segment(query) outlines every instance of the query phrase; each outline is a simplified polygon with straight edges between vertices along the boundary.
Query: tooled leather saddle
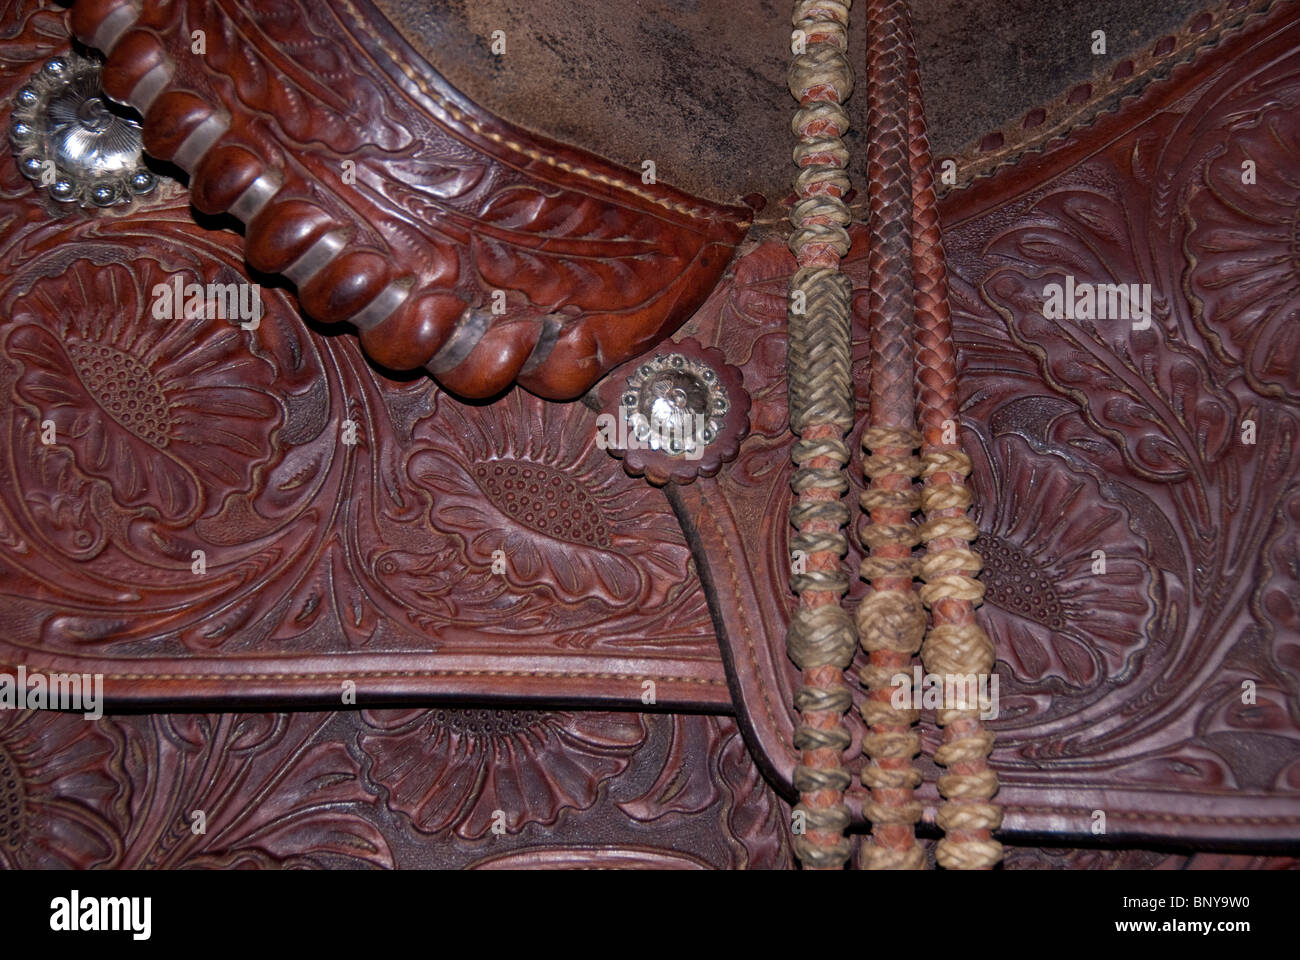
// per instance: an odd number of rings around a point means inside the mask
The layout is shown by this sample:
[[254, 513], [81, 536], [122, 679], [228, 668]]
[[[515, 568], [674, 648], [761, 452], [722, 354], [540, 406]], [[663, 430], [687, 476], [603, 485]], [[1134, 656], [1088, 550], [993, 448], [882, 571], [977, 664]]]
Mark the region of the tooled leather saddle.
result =
[[[89, 722], [13, 683], [0, 726], [0, 865], [98, 867], [237, 865], [704, 868], [822, 866], [1291, 866], [1300, 836], [1300, 260], [1300, 5], [1282, 0], [1187, 0], [1155, 13], [1113, 0], [1077, 22], [1050, 7], [1008, 26], [999, 0], [976, 6], [892, 0], [805, 2], [768, 23], [749, 4], [432, 4], [418, 0], [83, 0], [0, 4], [0, 90], [13, 149], [0, 172], [0, 674], [101, 679], [106, 716]], [[991, 710], [925, 701], [928, 675], [978, 675]]]

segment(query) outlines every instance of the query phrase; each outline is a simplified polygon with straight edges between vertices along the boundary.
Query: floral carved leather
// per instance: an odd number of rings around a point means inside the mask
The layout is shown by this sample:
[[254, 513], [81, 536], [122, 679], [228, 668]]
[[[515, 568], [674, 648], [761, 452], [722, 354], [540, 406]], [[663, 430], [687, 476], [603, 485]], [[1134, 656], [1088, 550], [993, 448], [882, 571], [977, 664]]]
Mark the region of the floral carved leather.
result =
[[[283, 39], [318, 29], [358, 59], [385, 35], [361, 3], [282, 22], [225, 2], [185, 8], [250, 30], [266, 75], [216, 57], [206, 69], [177, 65], [265, 162], [292, 140], [305, 158], [290, 170], [304, 196], [326, 183], [324, 208], [413, 272], [420, 244], [446, 242], [448, 296], [512, 275], [527, 277], [532, 343], [440, 384], [377, 364], [371, 344], [303, 319], [300, 291], [268, 283], [256, 332], [219, 320], [158, 321], [149, 310], [150, 290], [175, 275], [200, 284], [250, 278], [242, 238], [191, 216], [192, 193], [169, 181], [123, 215], [53, 219], [11, 163], [0, 171], [7, 225], [0, 253], [0, 414], [10, 440], [0, 454], [0, 662], [39, 670], [102, 673], [112, 702], [164, 706], [336, 707], [347, 682], [364, 708], [434, 698], [573, 710], [521, 718], [534, 746], [520, 781], [562, 744], [579, 769], [518, 816], [549, 823], [563, 809], [595, 802], [594, 784], [620, 775], [651, 734], [681, 750], [749, 751], [756, 766], [723, 777], [737, 793], [761, 773], [790, 795], [793, 669], [782, 648], [791, 603], [785, 522], [790, 495], [785, 386], [785, 292], [795, 265], [784, 243], [759, 227], [736, 253], [749, 213], [657, 188], [648, 198], [633, 173], [581, 190], [556, 166], [503, 159], [494, 139], [455, 159], [420, 152], [448, 122], [393, 69], [285, 57]], [[1006, 159], [941, 202], [961, 374], [963, 438], [970, 455], [987, 595], [979, 617], [998, 648], [1001, 702], [995, 754], [1006, 833], [1089, 836], [1094, 809], [1108, 810], [1110, 837], [1284, 842], [1300, 827], [1300, 582], [1294, 230], [1299, 200], [1300, 28], [1292, 5], [1237, 22], [1222, 38], [1062, 140]], [[509, 384], [572, 397], [605, 373], [617, 384], [636, 357], [674, 329], [737, 368], [750, 401], [747, 438], [718, 474], [660, 488], [631, 475], [597, 443], [600, 399], [557, 404]], [[344, 724], [380, 783], [401, 783], [391, 751], [452, 754], [480, 717], [382, 711], [339, 720], [296, 714], [284, 722], [307, 744], [326, 723]], [[1069, 276], [1079, 283], [1143, 282], [1152, 287], [1152, 325], [1044, 317], [1042, 289]], [[593, 366], [525, 369], [548, 316], [559, 315], [565, 331], [623, 312], [646, 323]], [[396, 790], [392, 802], [420, 828], [474, 839], [484, 830], [492, 792], [454, 797], [432, 782]], [[61, 15], [44, 8], [6, 26], [6, 100], [39, 63], [67, 47]], [[377, 174], [364, 211], [328, 168], [346, 149], [366, 162], [405, 172]], [[641, 708], [648, 682], [673, 721], [612, 714], [591, 724], [579, 708]], [[330, 69], [363, 77], [367, 100], [345, 105], [321, 92]], [[502, 227], [571, 241], [524, 254], [493, 231]], [[864, 287], [864, 236], [857, 225], [843, 270]], [[347, 111], [370, 111], [369, 142], [348, 143]], [[865, 311], [855, 309], [856, 368], [866, 368]], [[646, 796], [618, 801], [648, 822], [660, 814]], [[302, 762], [317, 771], [340, 760], [319, 743]], [[572, 149], [540, 140], [526, 149], [569, 158]], [[115, 748], [88, 734], [77, 742], [96, 757]], [[712, 786], [679, 802], [712, 810]], [[387, 847], [356, 824], [383, 866]], [[558, 190], [590, 191], [585, 201], [554, 201]], [[498, 122], [457, 101], [484, 131]], [[598, 302], [612, 283], [628, 302]], [[286, 88], [320, 98], [302, 109]]]

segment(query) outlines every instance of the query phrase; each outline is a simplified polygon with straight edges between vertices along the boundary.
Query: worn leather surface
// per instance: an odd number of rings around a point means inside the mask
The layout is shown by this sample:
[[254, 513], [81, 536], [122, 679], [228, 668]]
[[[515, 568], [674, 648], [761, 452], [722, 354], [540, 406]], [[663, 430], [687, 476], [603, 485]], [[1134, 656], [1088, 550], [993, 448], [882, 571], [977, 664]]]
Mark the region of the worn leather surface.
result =
[[[756, 191], [777, 199], [790, 192], [790, 99], [786, 84], [791, 13], [785, 0], [640, 0], [617, 4], [593, 4], [580, 0], [378, 0], [378, 5], [416, 48], [471, 98], [521, 126], [590, 149], [638, 169], [644, 159], [654, 159], [664, 180], [701, 195], [725, 201]], [[1215, 6], [1205, 0], [1046, 2], [1039, 0], [916, 0], [912, 4], [934, 151], [949, 156], [1076, 86], [1109, 77], [1119, 65], [1184, 29], [1196, 15]], [[853, 179], [862, 184], [866, 154], [865, 85], [848, 107], [856, 125], [848, 135]], [[864, 10], [852, 10], [851, 46], [865, 49]], [[1092, 54], [1092, 31], [1106, 30], [1107, 53]], [[492, 33], [505, 32], [506, 54], [492, 53]]]
[[[1, 165], [0, 319], [0, 607], [0, 664], [105, 673], [114, 702], [191, 707], [339, 706], [342, 682], [352, 680], [364, 708], [404, 701], [641, 709], [648, 679], [661, 707], [734, 714], [753, 762], [781, 790], [788, 779], [791, 667], [781, 653], [789, 596], [783, 540], [790, 435], [785, 431], [783, 297], [792, 263], [781, 239], [757, 229], [720, 287], [681, 333], [723, 350], [752, 396], [750, 438], [717, 478], [661, 491], [631, 477], [595, 443], [597, 409], [513, 393], [490, 405], [458, 403], [426, 380], [396, 378], [369, 365], [353, 338], [305, 323], [285, 289], [267, 289], [267, 315], [256, 338], [218, 320], [167, 324], [152, 319], [144, 298], [156, 278], [178, 272], [197, 280], [245, 277], [239, 237], [195, 220], [178, 186], [122, 214], [53, 213], [5, 157]], [[1300, 835], [1296, 442], [1299, 435], [1292, 293], [1300, 39], [1293, 5], [1281, 3], [1074, 136], [944, 200], [967, 444], [972, 452], [989, 592], [982, 620], [998, 647], [1004, 712], [995, 756], [1011, 833], [1089, 836], [1093, 810], [1108, 810], [1112, 839], [1283, 845]], [[221, 738], [161, 714], [61, 732], [42, 718], [24, 720], [17, 744], [71, 743], [116, 776], [113, 752], [130, 735], [174, 749], [175, 778], [138, 792], [143, 804], [177, 789]], [[1115, 325], [1043, 321], [1040, 284], [1067, 272], [1079, 279], [1152, 283], [1155, 324], [1144, 336]], [[5, 101], [27, 71], [67, 43], [56, 18], [40, 14], [5, 25]], [[403, 741], [414, 768], [433, 762], [423, 744], [499, 742], [464, 719], [414, 715], [375, 721]], [[382, 779], [385, 761], [364, 748], [366, 720], [347, 714], [314, 744]], [[598, 756], [602, 772], [628, 747], [616, 718], [605, 728], [554, 735]], [[131, 377], [149, 382], [150, 430], [130, 429], [112, 414]], [[432, 814], [416, 783], [412, 798], [385, 801], [432, 834], [461, 827]], [[683, 738], [665, 780], [723, 748]], [[305, 748], [267, 732], [267, 768], [287, 764]], [[276, 731], [309, 715], [210, 721]], [[112, 863], [116, 811], [102, 814], [107, 853], [76, 856]], [[590, 773], [555, 795], [591, 804]], [[846, 270], [861, 282], [865, 252], [858, 227]], [[1108, 581], [1090, 573], [1095, 548], [1108, 553]], [[546, 722], [510, 712], [506, 734]], [[341, 442], [343, 421], [361, 423], [357, 445]], [[1257, 163], [1255, 190], [1240, 182], [1243, 160]], [[1255, 445], [1237, 440], [1244, 418], [1256, 423]], [[56, 420], [58, 442], [40, 443], [43, 420]], [[1257, 704], [1240, 704], [1242, 681], [1257, 684]], [[506, 746], [483, 770], [516, 763]], [[193, 550], [206, 551], [206, 574], [192, 573]], [[867, 346], [859, 319], [859, 370]]]

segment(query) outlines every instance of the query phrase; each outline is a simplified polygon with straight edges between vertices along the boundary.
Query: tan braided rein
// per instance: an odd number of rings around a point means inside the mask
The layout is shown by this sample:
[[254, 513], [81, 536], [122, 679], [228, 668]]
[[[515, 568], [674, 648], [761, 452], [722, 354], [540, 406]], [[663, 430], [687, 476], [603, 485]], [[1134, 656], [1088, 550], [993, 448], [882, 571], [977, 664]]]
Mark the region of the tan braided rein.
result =
[[[787, 634], [787, 652], [804, 674], [794, 702], [799, 712], [794, 849], [806, 869], [840, 869], [850, 856], [844, 795], [851, 779], [841, 756], [851, 741], [842, 719], [852, 699], [843, 678], [859, 636], [870, 662], [860, 675], [865, 687], [862, 785], [869, 793], [863, 809], [873, 828], [861, 847], [864, 869], [921, 869], [926, 861], [914, 829], [923, 809], [912, 793], [922, 778], [912, 761], [920, 749], [918, 710], [894, 707], [895, 679], [905, 677], [910, 702], [911, 664], [919, 651], [928, 672], [944, 676], [987, 675], [995, 664], [992, 644], [973, 619], [984, 588], [975, 578], [982, 562], [968, 547], [978, 532], [967, 514], [972, 499], [964, 481], [971, 467], [957, 436], [956, 366], [935, 190], [907, 0], [868, 0], [868, 323], [870, 330], [870, 408], [862, 438], [867, 488], [862, 495], [863, 578], [871, 584], [852, 621], [840, 602], [849, 585], [841, 562], [845, 553], [847, 433], [853, 423], [850, 308], [853, 290], [838, 264], [849, 248], [844, 101], [852, 91], [853, 73], [846, 55], [849, 0], [801, 0], [795, 5], [790, 90], [800, 103], [795, 119], [797, 179], [790, 245], [800, 266], [791, 283], [787, 321], [790, 425], [795, 434], [791, 552], [803, 565], [790, 581], [800, 600]], [[936, 850], [940, 866], [959, 869], [991, 868], [1002, 856], [990, 832], [1000, 824], [996, 777], [986, 762], [994, 740], [979, 718], [978, 705], [946, 705], [937, 714], [946, 736], [934, 759], [949, 769], [938, 784], [945, 799], [937, 818], [946, 834]], [[912, 550], [924, 540], [926, 552], [919, 559]]]
[[799, 140], [793, 156], [801, 170], [795, 182], [798, 199], [790, 215], [795, 229], [789, 243], [800, 267], [791, 282], [787, 321], [790, 427], [799, 438], [791, 454], [797, 466], [791, 483], [796, 495], [789, 520], [798, 530], [790, 545], [800, 562], [791, 584], [800, 599], [787, 633], [787, 652], [804, 674], [794, 702], [802, 717], [793, 739], [802, 756], [793, 778], [801, 799], [795, 809], [794, 848], [806, 869], [836, 869], [846, 864], [852, 850], [844, 832], [851, 818], [842, 796], [852, 779], [841, 758], [851, 739], [842, 721], [852, 699], [842, 677], [857, 647], [852, 621], [840, 602], [850, 583], [841, 561], [847, 550], [848, 505], [842, 499], [849, 486], [843, 469], [851, 457], [844, 437], [854, 423], [851, 358], [850, 280], [839, 270], [839, 260], [849, 250], [847, 150], [841, 138], [850, 123], [841, 105], [852, 91], [853, 75], [847, 56], [848, 2], [799, 0], [792, 19], [804, 49], [796, 53], [789, 74], [789, 88], [800, 104], [792, 126]]

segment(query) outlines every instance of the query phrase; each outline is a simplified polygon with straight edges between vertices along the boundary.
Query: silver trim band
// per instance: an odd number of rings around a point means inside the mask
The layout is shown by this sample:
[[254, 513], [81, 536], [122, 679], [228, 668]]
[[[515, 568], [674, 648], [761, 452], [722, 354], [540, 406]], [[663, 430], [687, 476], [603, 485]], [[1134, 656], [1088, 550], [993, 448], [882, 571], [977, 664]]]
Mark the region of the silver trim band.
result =
[[367, 331], [377, 326], [394, 313], [410, 297], [412, 285], [410, 281], [395, 280], [391, 282], [368, 304], [350, 318], [349, 322], [360, 331]]
[[312, 244], [300, 257], [281, 272], [301, 289], [322, 269], [330, 263], [347, 245], [347, 235], [339, 229], [325, 234]]
[[202, 158], [229, 128], [229, 121], [220, 115], [212, 115], [201, 122], [186, 138], [177, 149], [172, 159], [179, 166], [187, 172], [192, 174]]
[[137, 21], [141, 11], [132, 3], [117, 8], [104, 19], [95, 32], [90, 45], [108, 56], [121, 38]]
[[541, 319], [541, 330], [534, 346], [527, 359], [516, 375], [521, 376], [529, 374], [542, 365], [546, 360], [558, 340], [562, 327], [561, 318], [554, 314], [546, 314]]
[[493, 316], [489, 311], [473, 308], [466, 308], [447, 340], [426, 365], [426, 369], [435, 376], [451, 371], [462, 363], [479, 343], [491, 325]]
[[282, 185], [279, 174], [274, 171], [267, 171], [256, 178], [239, 196], [230, 206], [229, 212], [245, 223], [250, 222], [271, 200], [280, 189]]
[[150, 108], [157, 98], [172, 81], [172, 70], [166, 63], [160, 63], [151, 68], [144, 76], [140, 78], [132, 89], [127, 98], [129, 104], [139, 111], [142, 116], [147, 114]]

